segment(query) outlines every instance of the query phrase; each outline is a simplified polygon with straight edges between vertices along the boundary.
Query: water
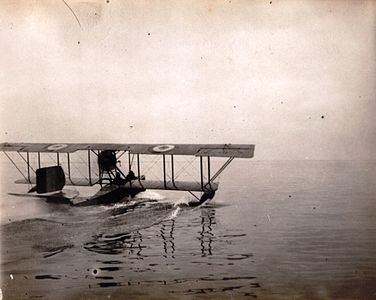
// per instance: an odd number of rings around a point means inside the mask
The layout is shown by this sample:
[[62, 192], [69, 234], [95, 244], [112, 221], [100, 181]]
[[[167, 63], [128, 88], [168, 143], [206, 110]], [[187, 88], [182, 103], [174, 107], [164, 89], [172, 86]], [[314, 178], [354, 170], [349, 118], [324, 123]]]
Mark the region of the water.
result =
[[328, 161], [238, 161], [233, 163], [222, 177], [219, 190], [214, 200], [200, 207], [190, 208], [183, 204], [189, 200], [189, 195], [184, 193], [146, 192], [135, 199], [110, 206], [76, 207], [49, 203], [33, 198], [20, 198], [7, 195], [5, 189], [15, 190], [9, 179], [3, 179], [1, 204], [2, 213], [1, 238], [2, 242], [1, 287], [5, 299], [99, 299], [111, 297], [111, 299], [177, 298], [188, 299], [245, 299], [249, 298], [276, 299], [376, 299], [376, 162]]

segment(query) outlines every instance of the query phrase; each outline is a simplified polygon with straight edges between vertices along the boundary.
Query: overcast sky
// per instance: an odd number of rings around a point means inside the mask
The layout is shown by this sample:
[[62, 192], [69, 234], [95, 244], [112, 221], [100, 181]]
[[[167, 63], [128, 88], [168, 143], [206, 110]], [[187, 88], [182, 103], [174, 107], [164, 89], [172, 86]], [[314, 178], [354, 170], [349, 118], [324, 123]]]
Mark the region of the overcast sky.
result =
[[224, 1], [64, 1], [0, 1], [0, 141], [19, 142], [224, 143], [255, 143], [257, 159], [376, 159], [376, 43], [375, 39], [376, 19], [376, 1], [370, 1]]

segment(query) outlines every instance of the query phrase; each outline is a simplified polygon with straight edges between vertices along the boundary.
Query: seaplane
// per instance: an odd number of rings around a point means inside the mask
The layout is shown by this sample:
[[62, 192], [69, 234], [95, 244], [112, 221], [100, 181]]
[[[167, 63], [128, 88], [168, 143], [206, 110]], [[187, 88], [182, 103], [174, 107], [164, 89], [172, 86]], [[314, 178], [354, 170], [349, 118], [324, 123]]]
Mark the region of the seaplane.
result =
[[[235, 158], [253, 158], [255, 145], [249, 144], [140, 144], [76, 143], [0, 143], [0, 149], [23, 177], [14, 183], [29, 185], [29, 191], [23, 195], [34, 195], [38, 197], [49, 199], [55, 199], [62, 195], [65, 186], [89, 187], [98, 186], [99, 190], [93, 195], [84, 199], [74, 196], [68, 198], [70, 204], [80, 206], [115, 203], [127, 197], [134, 197], [140, 193], [151, 189], [156, 190], [187, 191], [199, 201], [194, 201], [192, 205], [199, 205], [213, 198], [218, 188], [216, 180], [219, 176]], [[198, 180], [177, 180], [174, 160], [178, 160], [178, 156], [189, 156], [198, 160]], [[158, 158], [161, 164], [162, 174], [160, 180], [147, 180], [142, 171], [143, 159], [150, 156]], [[72, 176], [72, 156], [80, 152], [80, 157], [84, 156], [85, 175], [77, 178]], [[211, 158], [227, 158], [213, 174], [211, 168]], [[48, 164], [42, 159], [43, 154], [53, 158]], [[127, 160], [126, 171], [120, 160], [121, 156]], [[15, 160], [14, 155], [21, 161], [24, 167], [19, 167], [19, 161]]]

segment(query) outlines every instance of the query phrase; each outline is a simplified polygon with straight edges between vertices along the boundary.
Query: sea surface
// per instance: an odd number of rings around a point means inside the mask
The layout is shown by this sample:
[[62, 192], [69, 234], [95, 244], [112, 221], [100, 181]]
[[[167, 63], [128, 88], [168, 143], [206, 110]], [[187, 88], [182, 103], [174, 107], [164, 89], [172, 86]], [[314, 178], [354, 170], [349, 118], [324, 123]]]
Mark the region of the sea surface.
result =
[[[25, 187], [13, 185], [14, 174], [9, 171], [12, 167], [2, 163], [1, 178], [1, 289], [3, 299], [260, 299], [376, 299], [376, 161], [263, 161], [239, 160], [233, 162], [221, 177], [219, 189], [214, 199], [198, 207], [192, 208], [185, 205], [193, 199], [189, 194], [179, 192], [147, 191], [132, 199], [125, 199], [115, 205], [76, 207], [65, 204], [47, 203], [44, 199], [11, 196], [7, 193], [26, 191]], [[83, 189], [80, 194], [91, 192]]]

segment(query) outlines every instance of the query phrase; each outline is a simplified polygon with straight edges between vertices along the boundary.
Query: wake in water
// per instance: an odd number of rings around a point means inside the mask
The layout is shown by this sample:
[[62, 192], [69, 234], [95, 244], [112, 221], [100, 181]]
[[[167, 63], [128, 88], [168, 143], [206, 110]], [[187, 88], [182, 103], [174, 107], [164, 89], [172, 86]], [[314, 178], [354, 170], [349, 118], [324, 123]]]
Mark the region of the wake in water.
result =
[[190, 198], [186, 197], [176, 200], [171, 199], [152, 191], [146, 191], [133, 198], [126, 198], [116, 204], [80, 207], [58, 204], [46, 203], [49, 209], [48, 213], [41, 218], [12, 222], [1, 227], [3, 244], [6, 249], [14, 249], [10, 255], [4, 254], [4, 262], [11, 261], [17, 257], [40, 256], [47, 257], [58, 254], [73, 247], [83, 247], [89, 251], [104, 253], [116, 252], [141, 229], [145, 229], [158, 224], [166, 220], [172, 220], [178, 217], [182, 210], [188, 210]]

